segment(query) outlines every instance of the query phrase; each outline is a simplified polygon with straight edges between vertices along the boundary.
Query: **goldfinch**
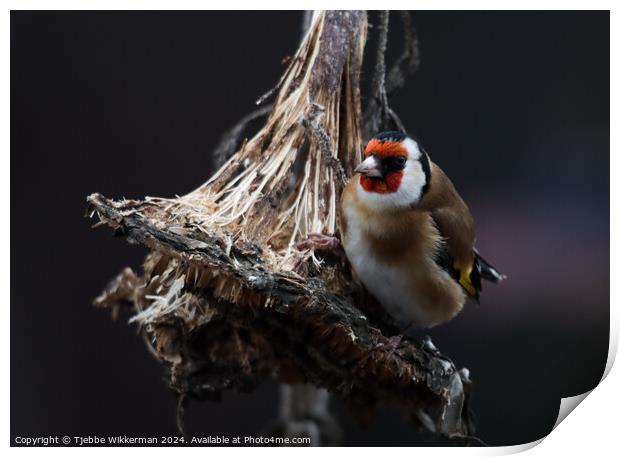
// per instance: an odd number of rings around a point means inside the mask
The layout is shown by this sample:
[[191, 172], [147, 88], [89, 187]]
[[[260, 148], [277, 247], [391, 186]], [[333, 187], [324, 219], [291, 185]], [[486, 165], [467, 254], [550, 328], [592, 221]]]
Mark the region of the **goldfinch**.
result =
[[373, 137], [365, 149], [365, 158], [354, 171], [354, 175], [342, 193], [340, 223], [343, 248], [356, 274], [369, 292], [373, 294], [393, 318], [403, 327], [431, 327], [448, 321], [461, 311], [468, 296], [479, 299], [482, 278], [497, 283], [506, 278], [481, 257], [475, 248], [474, 221], [469, 209], [448, 178], [415, 140], [400, 132], [383, 132]]

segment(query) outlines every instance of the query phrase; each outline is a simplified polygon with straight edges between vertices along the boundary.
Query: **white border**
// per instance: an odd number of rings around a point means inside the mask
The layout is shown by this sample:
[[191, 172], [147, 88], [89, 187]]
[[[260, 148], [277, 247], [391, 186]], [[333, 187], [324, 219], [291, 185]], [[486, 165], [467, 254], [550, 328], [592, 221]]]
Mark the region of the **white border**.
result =
[[165, 0], [129, 0], [125, 1], [115, 0], [104, 1], [100, 0], [89, 1], [63, 0], [52, 2], [41, 0], [12, 0], [7, 2], [10, 9], [39, 9], [46, 10], [50, 9], [103, 10], [255, 10], [296, 10], [313, 9], [360, 9], [375, 10], [379, 8], [421, 10], [610, 10], [615, 2], [608, 0], [594, 0], [590, 1], [576, 0], [553, 1], [547, 0], [525, 0], [519, 1], [511, 0], [499, 2], [491, 0], [472, 0], [465, 2], [461, 0], [444, 0], [440, 2], [435, 2], [431, 0], [391, 1], [387, 0], [381, 2], [364, 0], [354, 1], [327, 1], [299, 2], [295, 4], [280, 1], [268, 0], [258, 2], [232, 0], [225, 3], [213, 3], [197, 0], [179, 0], [175, 1]]
[[[502, 455], [525, 451], [543, 442], [529, 452], [537, 455], [554, 455], [560, 453], [576, 453], [595, 452], [599, 449], [607, 451], [604, 456], [619, 448], [617, 441], [617, 413], [620, 409], [618, 390], [620, 379], [619, 370], [611, 371], [617, 350], [618, 340], [618, 287], [611, 281], [611, 311], [610, 348], [603, 382], [588, 395], [564, 403], [568, 405], [572, 401], [574, 407], [587, 396], [587, 401], [565, 420], [545, 439], [519, 446], [487, 448], [423, 448], [424, 455]], [[474, 0], [466, 2], [451, 0], [439, 3], [428, 1], [396, 2], [390, 1], [378, 3], [365, 1], [347, 2], [305, 2], [297, 8], [282, 2], [264, 1], [257, 5], [247, 1], [241, 2], [227, 1], [221, 9], [257, 9], [277, 9], [282, 7], [292, 9], [322, 8], [341, 9], [374, 9], [381, 8], [422, 10], [485, 9], [543, 10], [550, 9], [612, 9], [612, 1], [565, 1], [529, 0], [496, 2]], [[2, 153], [1, 208], [3, 238], [6, 256], [10, 256], [10, 133], [10, 79], [9, 72], [10, 16], [7, 10], [3, 23], [5, 44], [2, 48], [4, 89], [1, 96], [4, 116], [0, 132], [5, 146]], [[53, 3], [42, 1], [9, 1], [10, 9], [177, 9], [203, 9], [212, 4], [197, 0], [157, 1], [110, 0], [85, 2], [73, 1], [58, 1]], [[5, 372], [1, 379], [5, 400], [2, 421], [7, 446], [10, 425], [9, 412], [10, 393], [8, 368], [10, 337], [10, 319], [4, 318], [3, 350]], [[246, 448], [183, 448], [183, 453], [205, 456], [205, 452], [226, 456], [249, 452]], [[611, 179], [611, 210], [610, 218], [612, 234], [617, 233], [619, 186]], [[618, 101], [617, 91], [612, 83], [611, 92], [611, 150], [615, 150], [618, 128], [615, 108]], [[5, 260], [2, 264], [1, 285], [7, 296], [5, 307], [11, 302], [9, 282], [10, 266]], [[84, 455], [86, 448], [51, 448], [44, 450], [52, 455]], [[619, 21], [612, 10], [611, 17], [611, 49], [617, 49]], [[290, 453], [289, 449], [255, 448], [250, 451], [264, 456], [275, 452]], [[617, 56], [611, 51], [611, 81], [617, 81]], [[611, 260], [620, 258], [618, 242], [611, 236]], [[610, 176], [618, 177], [618, 159], [611, 153]], [[108, 455], [111, 450], [102, 448], [88, 448], [87, 454]], [[171, 451], [165, 448], [145, 448], [149, 454], [164, 455]], [[11, 448], [9, 452], [31, 454], [42, 449]], [[115, 448], [114, 453], [125, 454], [139, 452], [136, 448]], [[379, 449], [370, 448], [353, 451], [362, 455], [374, 455]], [[618, 269], [612, 261], [610, 268], [610, 278], [617, 278]], [[320, 452], [334, 455], [343, 451], [322, 447]], [[295, 448], [295, 453], [314, 453], [313, 449]], [[389, 449], [391, 453], [417, 452], [413, 450]]]

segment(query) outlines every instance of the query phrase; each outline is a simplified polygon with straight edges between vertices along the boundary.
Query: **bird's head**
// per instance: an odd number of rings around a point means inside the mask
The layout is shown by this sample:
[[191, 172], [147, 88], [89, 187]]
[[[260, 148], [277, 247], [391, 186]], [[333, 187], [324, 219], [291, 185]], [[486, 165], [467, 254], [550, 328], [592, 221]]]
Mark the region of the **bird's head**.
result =
[[429, 188], [431, 175], [430, 159], [417, 142], [401, 132], [381, 132], [371, 138], [365, 149], [365, 158], [353, 171], [360, 174], [358, 191], [367, 204], [384, 208], [395, 207], [405, 207], [417, 204]]

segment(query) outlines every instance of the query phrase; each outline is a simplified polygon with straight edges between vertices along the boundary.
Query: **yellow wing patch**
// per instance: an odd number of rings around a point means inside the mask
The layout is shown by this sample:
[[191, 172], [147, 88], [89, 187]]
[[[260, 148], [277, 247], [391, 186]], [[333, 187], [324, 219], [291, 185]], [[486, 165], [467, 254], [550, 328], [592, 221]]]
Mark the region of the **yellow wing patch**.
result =
[[459, 277], [458, 281], [461, 286], [467, 291], [467, 293], [473, 297], [478, 297], [478, 291], [471, 281], [471, 274], [473, 266], [473, 263], [466, 265], [461, 264], [459, 261], [454, 261], [453, 266], [455, 269], [459, 271]]

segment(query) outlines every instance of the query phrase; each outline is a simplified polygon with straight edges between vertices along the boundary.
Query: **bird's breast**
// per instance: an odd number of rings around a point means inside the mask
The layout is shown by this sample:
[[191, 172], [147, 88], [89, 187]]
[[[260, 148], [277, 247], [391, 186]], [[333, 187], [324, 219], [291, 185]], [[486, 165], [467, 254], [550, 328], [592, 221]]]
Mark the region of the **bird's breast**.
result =
[[342, 205], [343, 230], [342, 237], [344, 249], [353, 268], [362, 283], [379, 301], [395, 320], [403, 326], [414, 325], [426, 327], [447, 321], [461, 309], [465, 298], [462, 292], [453, 279], [437, 266], [434, 260], [436, 249], [442, 241], [427, 212], [403, 211], [398, 214], [376, 214], [367, 210], [352, 196], [344, 195]]

